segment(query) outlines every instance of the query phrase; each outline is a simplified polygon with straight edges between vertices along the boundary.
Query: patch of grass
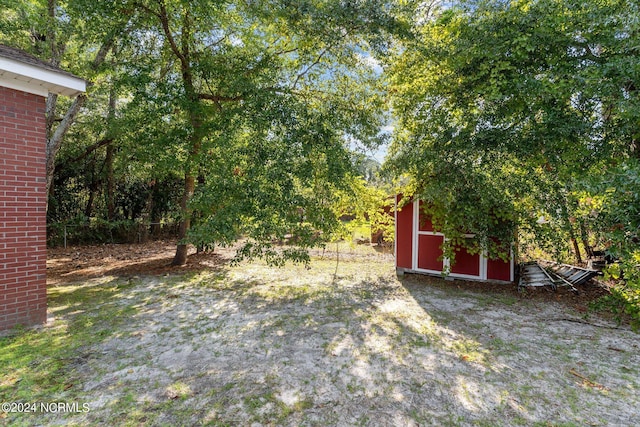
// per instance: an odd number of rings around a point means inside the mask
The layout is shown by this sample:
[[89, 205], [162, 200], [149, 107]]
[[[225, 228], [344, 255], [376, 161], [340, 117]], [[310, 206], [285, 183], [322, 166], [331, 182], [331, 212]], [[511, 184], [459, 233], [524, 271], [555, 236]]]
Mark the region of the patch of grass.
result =
[[172, 384], [166, 388], [166, 395], [171, 399], [184, 399], [192, 395], [192, 392], [190, 386], [183, 382], [179, 381]]
[[513, 354], [522, 351], [521, 347], [515, 339], [507, 341], [497, 337], [491, 338], [488, 343], [488, 349], [497, 354]]
[[355, 225], [351, 227], [352, 229], [352, 237], [354, 241], [359, 239], [368, 241], [371, 237], [371, 226], [369, 222], [362, 222]]
[[276, 400], [273, 392], [270, 391], [260, 395], [251, 395], [243, 397], [243, 403], [250, 413], [255, 414], [257, 410], [261, 408], [271, 402], [275, 402]]
[[410, 345], [414, 347], [423, 347], [427, 348], [432, 346], [432, 342], [428, 340], [423, 337], [418, 337], [411, 341]]
[[452, 342], [449, 346], [462, 361], [479, 363], [484, 365], [488, 364], [487, 359], [488, 351], [482, 348], [481, 344], [476, 341], [468, 339], [459, 339]]
[[[136, 391], [126, 391], [123, 395], [109, 405], [110, 413], [109, 420], [112, 425], [134, 426], [157, 425], [189, 425], [193, 424], [193, 418], [202, 416], [201, 412], [196, 409], [191, 408], [183, 403], [186, 398], [173, 398], [167, 395], [167, 399], [155, 402], [145, 401], [136, 398]], [[214, 423], [213, 425], [224, 425], [219, 423]]]
[[360, 426], [367, 426], [371, 424], [371, 420], [369, 416], [365, 415], [361, 415], [357, 420], [355, 425]]
[[253, 288], [248, 291], [248, 295], [260, 298], [269, 303], [291, 303], [300, 302], [306, 304], [310, 304], [315, 302], [335, 298], [337, 290], [335, 286], [329, 285], [320, 285], [316, 283], [304, 281], [304, 282], [299, 279], [288, 279], [286, 277], [281, 280], [263, 284], [256, 284]]
[[464, 295], [471, 297], [475, 299], [479, 307], [496, 306], [512, 306], [516, 304], [522, 302], [516, 296], [509, 294], [505, 294], [497, 292], [493, 292], [489, 294], [486, 294], [475, 292], [471, 289]]
[[[135, 309], [120, 298], [123, 291], [135, 285], [134, 281], [99, 281], [82, 285], [56, 287], [49, 290], [49, 307], [58, 316], [65, 315], [51, 324], [39, 329], [15, 329], [11, 335], [0, 339], [0, 402], [19, 402], [34, 401], [43, 402], [60, 401], [85, 403], [82, 399], [82, 388], [78, 381], [77, 371], [92, 357], [94, 345], [117, 333], [130, 317], [136, 313]], [[29, 414], [3, 414], [1, 416], [10, 424], [28, 420]]]
[[273, 391], [270, 390], [263, 393], [250, 395], [243, 398], [243, 403], [248, 413], [252, 415], [252, 420], [260, 423], [281, 425], [288, 417], [294, 414], [303, 412], [313, 407], [313, 403], [312, 399], [308, 398], [299, 399], [292, 403], [288, 404], [279, 399]]
[[277, 402], [277, 406], [280, 412], [278, 417], [278, 421], [283, 421], [292, 414], [302, 412], [313, 407], [313, 401], [309, 398], [303, 398], [305, 399], [300, 399], [291, 405], [287, 405], [287, 404], [279, 400]]
[[346, 384], [346, 388], [349, 393], [353, 395], [359, 392], [364, 392], [364, 387], [354, 382], [350, 382]]
[[563, 422], [557, 423], [559, 422], [544, 421], [546, 422], [535, 422], [532, 427], [578, 427], [584, 424], [581, 423], [569, 422]]
[[589, 307], [591, 311], [598, 313], [606, 313], [612, 315], [614, 320], [619, 324], [628, 322], [634, 331], [640, 332], [640, 282], [630, 286], [624, 286], [619, 284], [611, 288], [610, 294], [602, 297], [595, 301], [591, 302]]

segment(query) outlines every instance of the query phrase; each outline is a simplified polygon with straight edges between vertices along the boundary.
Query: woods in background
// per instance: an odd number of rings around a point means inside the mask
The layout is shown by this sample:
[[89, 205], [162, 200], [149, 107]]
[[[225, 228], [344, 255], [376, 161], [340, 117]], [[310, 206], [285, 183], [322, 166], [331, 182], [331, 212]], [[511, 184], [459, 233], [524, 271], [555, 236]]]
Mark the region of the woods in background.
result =
[[[518, 234], [521, 250], [579, 263], [599, 249], [620, 261], [608, 271], [612, 277], [624, 276], [626, 299], [639, 298], [640, 156], [640, 106], [637, 87], [640, 80], [640, 13], [637, 3], [625, 0], [587, 1], [559, 0], [467, 0], [452, 2], [395, 0], [323, 1], [318, 0], [196, 1], [156, 0], [111, 2], [34, 0], [18, 3], [2, 0], [0, 41], [19, 47], [89, 80], [88, 96], [71, 101], [49, 96], [47, 107], [50, 222], [96, 219], [153, 222], [175, 219], [181, 226], [174, 264], [185, 264], [187, 242], [201, 246], [233, 243], [240, 235], [247, 238], [239, 257], [264, 257], [275, 263], [308, 260], [305, 249], [324, 242], [340, 232], [345, 205], [362, 211], [362, 201], [385, 198], [362, 183], [363, 162], [353, 155], [353, 146], [375, 148], [390, 136], [380, 130], [393, 124], [392, 142], [383, 172], [398, 184], [393, 190], [422, 199], [434, 221], [450, 239], [444, 253], [465, 240], [455, 238], [471, 232], [481, 247], [496, 254], [505, 249], [494, 245]], [[282, 250], [273, 244], [295, 234], [298, 246]], [[382, 180], [366, 166], [367, 180], [380, 188]]]

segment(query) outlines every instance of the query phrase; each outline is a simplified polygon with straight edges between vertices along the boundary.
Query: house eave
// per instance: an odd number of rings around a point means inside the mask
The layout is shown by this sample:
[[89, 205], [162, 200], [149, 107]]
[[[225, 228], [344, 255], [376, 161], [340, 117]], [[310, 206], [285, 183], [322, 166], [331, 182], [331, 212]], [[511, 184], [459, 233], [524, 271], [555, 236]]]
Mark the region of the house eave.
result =
[[0, 85], [13, 89], [35, 94], [46, 97], [50, 93], [74, 97], [86, 91], [86, 81], [82, 79], [69, 74], [41, 68], [37, 66], [8, 58], [0, 57]]

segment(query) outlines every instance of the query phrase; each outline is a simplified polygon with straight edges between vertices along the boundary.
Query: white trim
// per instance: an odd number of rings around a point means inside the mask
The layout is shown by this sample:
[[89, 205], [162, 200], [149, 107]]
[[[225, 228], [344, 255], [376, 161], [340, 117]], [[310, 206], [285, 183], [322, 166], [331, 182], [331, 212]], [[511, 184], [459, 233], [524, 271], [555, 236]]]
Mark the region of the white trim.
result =
[[[456, 279], [462, 279], [474, 281], [482, 281], [494, 283], [501, 283], [506, 284], [513, 283], [513, 280], [507, 281], [495, 279], [483, 279], [477, 276], [467, 275], [462, 274], [458, 273], [451, 273], [444, 278], [448, 277]], [[426, 274], [434, 276], [442, 277], [442, 272], [438, 271], [421, 269], [402, 269], [406, 273], [411, 273]]]
[[413, 203], [412, 236], [412, 269], [418, 269], [418, 234], [416, 231], [419, 227], [418, 228], [419, 212], [419, 199], [413, 199]]
[[[419, 230], [419, 209], [420, 203], [419, 199], [413, 199], [412, 224], [412, 255], [411, 268], [403, 268], [403, 272], [428, 274], [442, 277], [442, 271], [425, 269], [418, 267], [419, 251], [419, 236], [423, 235], [430, 236], [439, 236], [446, 240], [446, 236], [440, 232]], [[487, 281], [497, 283], [512, 283], [515, 279], [515, 264], [513, 246], [511, 246], [510, 253], [510, 280], [508, 281], [493, 279], [488, 279], [488, 258], [486, 253], [479, 253], [479, 275], [470, 275], [459, 273], [449, 273], [446, 277], [456, 278], [479, 281]], [[446, 256], [443, 260], [443, 270], [446, 270], [450, 265], [450, 261]], [[476, 235], [471, 233], [463, 235], [467, 238], [472, 238]], [[395, 216], [396, 220], [396, 243], [397, 241], [397, 219], [398, 215], [396, 210]], [[397, 261], [397, 246], [396, 244], [395, 252]], [[396, 208], [397, 206], [397, 197], [396, 199]]]
[[488, 268], [488, 257], [484, 255], [486, 254], [484, 253], [480, 253], [480, 269], [479, 273], [482, 280], [487, 280]]
[[398, 268], [398, 259], [397, 255], [398, 245], [397, 246], [398, 238], [398, 195], [397, 193], [394, 197], [394, 252], [394, 257], [396, 268]]
[[14, 89], [43, 96], [46, 96], [49, 92], [69, 96], [75, 96], [86, 91], [86, 83], [83, 79], [66, 74], [42, 68], [35, 65], [28, 64], [7, 58], [0, 57], [0, 85]]
[[477, 280], [486, 280], [486, 278], [483, 278], [480, 276], [471, 275], [459, 273], [450, 273], [448, 276], [456, 278], [472, 279]]
[[515, 262], [514, 258], [513, 243], [510, 248], [510, 281], [513, 282], [515, 281]]
[[5, 79], [3, 75], [0, 75], [0, 87], [4, 87], [15, 90], [19, 91], [33, 94], [38, 95], [46, 98], [49, 92], [46, 88], [37, 86], [20, 81], [16, 79]]
[[438, 236], [444, 236], [444, 234], [440, 232], [431, 231], [417, 230], [417, 233], [421, 235]]
[[424, 273], [442, 276], [442, 271], [432, 270], [420, 268], [416, 268], [411, 270], [420, 273]]

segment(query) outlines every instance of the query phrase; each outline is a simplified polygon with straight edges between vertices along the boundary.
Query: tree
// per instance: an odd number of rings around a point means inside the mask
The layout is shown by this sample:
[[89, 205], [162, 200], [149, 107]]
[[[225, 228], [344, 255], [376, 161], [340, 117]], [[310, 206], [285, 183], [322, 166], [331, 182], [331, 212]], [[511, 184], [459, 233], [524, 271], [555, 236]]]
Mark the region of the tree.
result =
[[[638, 99], [636, 90], [638, 57], [634, 43], [638, 33], [638, 6], [624, 0], [578, 2], [569, 0], [507, 1], [461, 1], [415, 23], [415, 42], [406, 44], [393, 59], [390, 83], [398, 128], [387, 169], [398, 175], [406, 174], [411, 178], [407, 191], [425, 200], [427, 208], [447, 235], [458, 236], [465, 232], [476, 232], [485, 248], [496, 238], [507, 239], [516, 226], [559, 248], [572, 239], [578, 257], [579, 221], [575, 221], [577, 205], [573, 190], [590, 172], [590, 165], [611, 163], [633, 154], [637, 141]], [[454, 237], [449, 246], [458, 243]]]
[[[142, 113], [146, 119], [139, 128], [139, 140], [148, 144], [140, 150], [170, 168], [181, 170], [184, 177], [180, 239], [173, 263], [178, 265], [186, 263], [188, 241], [200, 244], [229, 243], [244, 235], [249, 238], [240, 256], [263, 256], [278, 263], [284, 258], [305, 259], [305, 253], [292, 249], [282, 252], [275, 250], [272, 243], [294, 233], [299, 248], [316, 244], [331, 233], [338, 223], [331, 211], [334, 189], [344, 187], [351, 168], [347, 144], [350, 137], [365, 141], [376, 139], [383, 108], [376, 73], [366, 65], [367, 52], [384, 49], [384, 40], [396, 23], [381, 1], [339, 2], [268, 0], [251, 2], [215, 1], [184, 2], [160, 0], [131, 3], [146, 18], [138, 34], [140, 42], [130, 73], [137, 76], [131, 89], [135, 96], [127, 110], [131, 118]], [[197, 217], [199, 226], [192, 230], [192, 221]]]
[[628, 158], [613, 166], [594, 168], [591, 175], [576, 187], [574, 196], [578, 201], [577, 215], [594, 233], [596, 238], [606, 250], [608, 258], [618, 260], [606, 269], [604, 278], [617, 280], [617, 285], [611, 289], [609, 300], [616, 307], [621, 307], [620, 312], [625, 312], [631, 316], [632, 327], [640, 330], [640, 161], [636, 158]]
[[[88, 80], [89, 86], [93, 84], [92, 80], [102, 72], [106, 58], [130, 23], [130, 16], [117, 6], [105, 9], [91, 2], [80, 0], [67, 2], [62, 4], [55, 0], [34, 0], [22, 2], [2, 1], [3, 17], [0, 21], [0, 40], [19, 47], [56, 66], [60, 66]], [[87, 94], [80, 95], [70, 102], [61, 99], [55, 94], [49, 94], [46, 101], [46, 130], [47, 134], [46, 151], [46, 191], [50, 193], [57, 155], [64, 139], [76, 119], [87, 99]], [[91, 25], [86, 25], [90, 19]]]
[[[379, 0], [290, 2], [286, 0], [230, 1], [125, 0], [115, 4], [102, 2], [37, 0], [16, 4], [8, 1], [0, 30], [3, 39], [22, 47], [91, 81], [89, 96], [72, 101], [48, 97], [49, 148], [48, 153], [48, 186], [53, 175], [53, 162], [65, 135], [75, 142], [63, 150], [66, 162], [58, 170], [58, 178], [72, 186], [82, 183], [84, 214], [118, 218], [115, 189], [127, 182], [128, 189], [144, 182], [160, 183], [156, 178], [182, 176], [181, 231], [174, 264], [186, 262], [186, 244], [230, 243], [242, 235], [249, 237], [241, 256], [266, 256], [276, 260], [305, 258], [304, 251], [291, 250], [283, 254], [272, 243], [294, 234], [300, 248], [324, 241], [339, 224], [331, 207], [339, 189], [347, 190], [353, 179], [348, 144], [355, 140], [368, 145], [377, 144], [380, 118], [385, 109], [377, 71], [371, 65], [371, 56], [386, 52], [391, 34], [402, 30], [401, 15], [405, 11], [391, 8], [389, 2]], [[84, 126], [68, 131], [80, 117]], [[105, 203], [97, 196], [103, 191]]]

